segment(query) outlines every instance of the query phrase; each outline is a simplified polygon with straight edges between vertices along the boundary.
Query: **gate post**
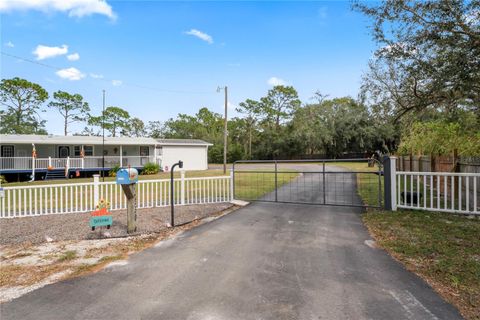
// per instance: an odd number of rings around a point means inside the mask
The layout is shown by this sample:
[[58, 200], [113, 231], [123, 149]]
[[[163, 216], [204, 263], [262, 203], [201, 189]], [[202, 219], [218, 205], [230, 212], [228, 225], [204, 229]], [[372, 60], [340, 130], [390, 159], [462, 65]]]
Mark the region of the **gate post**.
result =
[[234, 169], [231, 169], [230, 174], [230, 182], [229, 187], [230, 197], [229, 201], [233, 201], [234, 199]]
[[397, 209], [396, 192], [397, 194], [396, 175], [396, 162], [397, 158], [392, 156], [391, 157], [385, 156], [383, 160], [384, 174], [384, 191], [385, 205], [385, 209], [391, 211], [396, 211]]
[[277, 162], [275, 159], [275, 202], [278, 202], [278, 178], [277, 171], [278, 173], [277, 168]]

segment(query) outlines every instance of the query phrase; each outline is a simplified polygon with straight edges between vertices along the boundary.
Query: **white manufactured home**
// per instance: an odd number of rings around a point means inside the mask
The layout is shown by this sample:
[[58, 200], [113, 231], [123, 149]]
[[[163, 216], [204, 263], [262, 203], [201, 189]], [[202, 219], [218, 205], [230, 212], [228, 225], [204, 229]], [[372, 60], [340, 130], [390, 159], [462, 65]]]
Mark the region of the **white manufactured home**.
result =
[[106, 171], [116, 166], [125, 167], [134, 167], [141, 170], [146, 163], [156, 163], [166, 172], [174, 164], [180, 160], [184, 161], [184, 170], [208, 170], [208, 148], [211, 144], [201, 140], [116, 137], [82, 136], [32, 135], [0, 135], [0, 174], [30, 173], [37, 174], [60, 169], [64, 170], [66, 174], [84, 172]]

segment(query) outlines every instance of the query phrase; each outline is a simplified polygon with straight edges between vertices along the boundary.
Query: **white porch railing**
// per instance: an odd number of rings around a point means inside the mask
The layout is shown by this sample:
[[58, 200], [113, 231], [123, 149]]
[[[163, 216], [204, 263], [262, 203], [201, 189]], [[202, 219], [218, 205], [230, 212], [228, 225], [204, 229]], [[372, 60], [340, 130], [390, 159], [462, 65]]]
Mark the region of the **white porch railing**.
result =
[[396, 204], [398, 208], [413, 209], [435, 211], [468, 214], [480, 214], [480, 173], [457, 173], [435, 172], [406, 172], [400, 171], [396, 173]]
[[113, 167], [117, 165], [123, 167], [129, 166], [134, 167], [142, 167], [147, 163], [156, 161], [155, 156], [88, 156], [83, 158], [78, 157], [60, 158], [42, 158], [22, 157], [0, 157], [0, 170], [32, 170], [32, 164], [35, 160], [35, 169], [46, 169], [50, 166], [54, 168], [86, 169], [91, 168], [103, 168], [103, 161], [105, 161], [104, 167], [109, 168]]
[[[110, 210], [126, 209], [126, 200], [121, 187], [114, 182], [99, 182], [97, 177], [93, 182], [85, 183], [8, 187], [4, 187], [4, 197], [0, 197], [0, 218], [10, 218], [57, 214], [89, 212], [94, 210], [97, 204], [95, 199], [104, 199], [110, 203]], [[181, 177], [174, 180], [175, 186], [174, 202], [179, 205], [228, 202], [233, 199], [232, 190], [232, 176], [227, 176], [192, 178], [186, 178], [183, 171]], [[161, 207], [170, 205], [170, 179], [160, 179], [158, 180], [140, 180], [137, 185], [137, 208], [146, 208]]]

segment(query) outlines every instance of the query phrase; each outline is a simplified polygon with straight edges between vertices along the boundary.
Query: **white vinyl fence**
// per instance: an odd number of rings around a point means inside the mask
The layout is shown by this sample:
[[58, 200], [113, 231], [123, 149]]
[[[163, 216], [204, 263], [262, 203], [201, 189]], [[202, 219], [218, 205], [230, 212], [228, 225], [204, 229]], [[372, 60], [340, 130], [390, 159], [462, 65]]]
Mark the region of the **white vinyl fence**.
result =
[[[94, 210], [101, 198], [110, 203], [110, 210], [126, 209], [126, 200], [121, 187], [114, 182], [99, 182], [97, 177], [92, 183], [60, 184], [11, 187], [4, 187], [4, 197], [0, 198], [0, 218], [9, 218], [55, 214], [89, 212]], [[181, 177], [174, 180], [174, 203], [179, 205], [228, 202], [232, 200], [232, 176], [203, 177], [195, 178], [185, 178], [183, 171]], [[137, 208], [149, 208], [170, 206], [170, 179], [160, 179], [158, 180], [140, 180], [137, 184], [136, 190], [137, 200]]]
[[396, 179], [396, 206], [400, 208], [424, 210], [468, 214], [480, 214], [480, 173], [457, 173], [435, 172], [409, 172], [399, 171], [395, 173]]

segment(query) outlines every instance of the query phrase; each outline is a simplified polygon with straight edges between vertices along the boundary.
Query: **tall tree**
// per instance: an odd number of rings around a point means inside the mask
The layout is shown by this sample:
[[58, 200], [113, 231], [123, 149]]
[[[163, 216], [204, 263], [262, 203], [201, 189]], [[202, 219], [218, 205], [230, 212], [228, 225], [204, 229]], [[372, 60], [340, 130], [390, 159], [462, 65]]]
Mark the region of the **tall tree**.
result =
[[88, 103], [83, 101], [83, 97], [79, 94], [70, 94], [66, 92], [62, 91], [58, 91], [53, 94], [55, 100], [50, 102], [48, 105], [51, 108], [56, 109], [60, 113], [64, 120], [64, 135], [66, 136], [68, 133], [68, 128], [69, 124], [76, 122], [80, 122], [85, 121], [90, 110]]
[[261, 98], [260, 110], [263, 112], [265, 117], [267, 121], [274, 121], [276, 128], [278, 129], [282, 121], [290, 119], [293, 114], [297, 108], [301, 106], [301, 101], [299, 100], [297, 91], [291, 86], [284, 86], [280, 85], [274, 87], [268, 91], [267, 96]]
[[147, 130], [147, 134], [149, 137], [156, 138], [164, 138], [165, 136], [165, 126], [162, 122], [158, 121], [149, 121], [146, 130]]
[[144, 137], [147, 133], [144, 122], [140, 119], [136, 117], [129, 119], [129, 123], [127, 135], [133, 137]]
[[366, 75], [364, 88], [371, 92], [370, 96], [377, 104], [382, 100], [389, 100], [397, 119], [410, 112], [417, 112], [428, 108], [433, 109], [440, 108], [445, 111], [454, 113], [457, 108], [476, 110], [480, 115], [480, 0], [466, 1], [457, 0], [449, 1], [425, 0], [426, 1], [386, 0], [381, 2], [370, 2], [366, 3], [355, 1], [353, 7], [372, 19], [372, 32], [374, 40], [380, 45], [373, 60], [370, 65], [370, 73]]
[[105, 109], [104, 115], [96, 116], [90, 116], [88, 121], [89, 125], [100, 127], [103, 125], [106, 130], [110, 132], [111, 136], [114, 137], [119, 136], [122, 132], [124, 133], [128, 131], [130, 127], [130, 114], [125, 110], [119, 107], [110, 106]]
[[248, 146], [246, 152], [249, 159], [253, 158], [252, 157], [252, 149], [253, 133], [255, 129], [260, 113], [261, 113], [260, 108], [260, 102], [251, 99], [247, 99], [246, 101], [240, 103], [236, 111], [246, 115], [245, 120], [245, 126], [247, 130], [248, 138]]
[[39, 112], [43, 111], [42, 105], [48, 98], [48, 94], [46, 90], [39, 85], [17, 77], [10, 79], [2, 79], [0, 83], [0, 104], [6, 108], [0, 111], [0, 133], [9, 134], [33, 134], [31, 133], [43, 134], [47, 133], [44, 127], [46, 120], [40, 120]]

